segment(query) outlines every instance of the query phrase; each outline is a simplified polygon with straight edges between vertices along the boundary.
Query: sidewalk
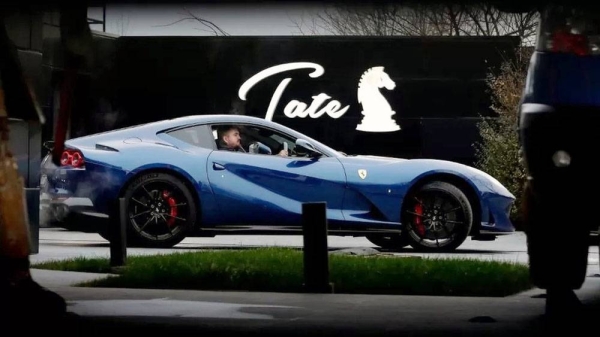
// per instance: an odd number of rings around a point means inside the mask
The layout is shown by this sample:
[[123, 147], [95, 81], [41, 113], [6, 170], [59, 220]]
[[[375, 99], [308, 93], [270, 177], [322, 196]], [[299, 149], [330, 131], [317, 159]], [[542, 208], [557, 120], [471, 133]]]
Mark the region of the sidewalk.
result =
[[[38, 270], [33, 269], [34, 280], [64, 297], [68, 302], [68, 311], [79, 315], [78, 322], [81, 335], [98, 336], [124, 329], [143, 334], [192, 335], [222, 335], [229, 332], [239, 335], [281, 336], [330, 335], [359, 336], [368, 335], [429, 336], [433, 335], [454, 336], [532, 336], [546, 333], [548, 328], [547, 322], [543, 319], [545, 300], [543, 290], [537, 289], [502, 298], [324, 294], [199, 291], [144, 289], [117, 289], [72, 287], [74, 283], [107, 276], [103, 274], [96, 274]], [[600, 277], [590, 275], [581, 289], [577, 291], [580, 300], [590, 308], [590, 314], [596, 319], [600, 316]], [[595, 320], [583, 319], [596, 331]]]
[[[229, 332], [236, 335], [271, 336], [403, 336], [545, 336], [554, 326], [549, 327], [543, 316], [545, 309], [545, 291], [536, 289], [504, 298], [323, 294], [308, 294], [219, 291], [190, 291], [180, 290], [80, 288], [72, 285], [109, 275], [41, 270], [32, 269], [34, 280], [63, 296], [69, 302], [68, 311], [79, 316], [73, 321], [60, 323], [57, 332], [64, 337], [67, 327], [77, 327], [76, 336], [107, 336], [123, 331], [142, 336], [223, 336]], [[32, 256], [34, 262], [78, 256], [108, 256], [109, 250], [105, 242], [92, 235], [59, 231], [45, 231], [40, 255]], [[464, 250], [452, 256], [509, 260], [526, 263], [527, 257], [523, 235], [516, 235], [495, 244], [468, 241]], [[587, 280], [577, 294], [583, 303], [595, 305], [587, 316], [578, 322], [567, 322], [571, 333], [587, 323], [596, 332], [600, 310], [600, 277], [593, 276], [600, 273], [597, 246], [590, 254]], [[207, 239], [201, 238], [188, 240], [179, 250], [235, 246], [240, 245], [251, 246], [267, 244], [260, 237], [219, 237]], [[336, 237], [330, 243], [337, 249], [368, 247], [365, 242]], [[300, 244], [297, 237], [272, 237], [267, 243], [289, 246]], [[148, 254], [156, 252], [132, 249], [127, 254]]]

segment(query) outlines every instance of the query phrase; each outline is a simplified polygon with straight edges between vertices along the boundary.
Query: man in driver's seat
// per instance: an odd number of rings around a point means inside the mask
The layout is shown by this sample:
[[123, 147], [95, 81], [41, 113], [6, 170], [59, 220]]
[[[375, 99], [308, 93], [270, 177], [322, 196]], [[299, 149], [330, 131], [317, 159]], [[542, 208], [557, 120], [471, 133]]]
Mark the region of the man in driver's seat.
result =
[[243, 148], [241, 144], [241, 139], [239, 127], [232, 125], [219, 128], [218, 133], [218, 142], [217, 140], [218, 149], [231, 151], [238, 152], [246, 152]]
[[[218, 149], [223, 150], [238, 152], [246, 152], [241, 145], [241, 141], [240, 128], [234, 125], [228, 125], [218, 129]], [[288, 151], [284, 149], [277, 154], [286, 158], [288, 155]]]

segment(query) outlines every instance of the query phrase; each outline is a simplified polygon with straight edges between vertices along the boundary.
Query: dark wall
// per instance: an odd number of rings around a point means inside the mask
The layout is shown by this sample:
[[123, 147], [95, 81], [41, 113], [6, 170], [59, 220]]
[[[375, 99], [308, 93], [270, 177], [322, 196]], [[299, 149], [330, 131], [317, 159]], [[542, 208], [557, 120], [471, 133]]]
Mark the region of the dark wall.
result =
[[[453, 160], [470, 164], [474, 161], [473, 143], [478, 137], [476, 124], [480, 116], [494, 116], [484, 79], [492, 68], [499, 66], [519, 44], [518, 38], [508, 37], [379, 38], [375, 37], [122, 37], [118, 39], [115, 66], [108, 77], [113, 78], [109, 98], [113, 111], [118, 111], [120, 119], [105, 127], [110, 128], [193, 114], [226, 113], [246, 114], [264, 118], [274, 91], [283, 79], [291, 78], [276, 108], [273, 120], [296, 129], [344, 152], [414, 158], [427, 157]], [[361, 105], [357, 100], [357, 88], [362, 73], [372, 66], [381, 66], [397, 86], [393, 90], [379, 89], [396, 114], [392, 117], [402, 129], [392, 132], [378, 133], [355, 130], [363, 118]], [[342, 107], [349, 105], [349, 109], [341, 118], [335, 119], [325, 115], [318, 118], [290, 118], [282, 112], [289, 101], [296, 100], [310, 104], [313, 96], [326, 92], [332, 99], [339, 101]], [[316, 79], [308, 76], [312, 69], [300, 69], [274, 75], [261, 81], [250, 90], [246, 102], [239, 99], [238, 90], [245, 81], [262, 70], [276, 65], [293, 62], [313, 62], [322, 66], [326, 72]]]
[[[47, 83], [43, 75], [42, 67], [43, 12], [24, 9], [20, 10], [15, 10], [4, 13], [4, 25], [8, 37], [16, 50], [16, 55], [25, 79], [31, 86], [32, 90], [36, 97], [43, 97], [47, 89]], [[9, 110], [9, 148], [17, 160], [19, 174], [23, 177], [25, 188], [33, 188], [39, 186], [39, 166], [41, 162], [42, 151], [41, 146], [41, 122], [37, 116], [23, 115], [23, 111]]]

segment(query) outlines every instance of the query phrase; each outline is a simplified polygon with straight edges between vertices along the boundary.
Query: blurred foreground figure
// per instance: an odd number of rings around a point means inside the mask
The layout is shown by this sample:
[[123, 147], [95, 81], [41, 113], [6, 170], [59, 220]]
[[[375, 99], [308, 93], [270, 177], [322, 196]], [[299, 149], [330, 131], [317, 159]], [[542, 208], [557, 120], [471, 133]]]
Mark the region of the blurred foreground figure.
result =
[[[44, 322], [45, 331], [51, 326], [58, 327], [64, 325], [60, 332], [62, 336], [73, 331], [73, 326], [64, 322], [61, 318], [66, 318], [66, 301], [57, 294], [42, 287], [34, 281], [30, 272], [30, 240], [29, 225], [23, 178], [19, 175], [16, 161], [8, 149], [9, 132], [8, 125], [8, 117], [45, 122], [31, 88], [25, 80], [14, 45], [7, 35], [3, 15], [7, 14], [0, 11], [0, 309], [2, 313], [0, 322], [19, 327], [19, 331], [24, 332], [30, 329], [35, 329], [36, 323]], [[56, 153], [61, 153], [70, 116], [74, 82], [78, 72], [91, 58], [91, 34], [87, 21], [87, 4], [84, 2], [72, 7], [60, 9], [60, 19], [61, 39], [64, 50], [66, 77], [61, 89], [62, 102], [55, 132], [56, 137], [54, 161], [59, 162]], [[9, 335], [22, 335], [9, 328]]]
[[9, 323], [18, 322], [27, 317], [35, 317], [39, 321], [40, 317], [53, 318], [66, 313], [66, 303], [60, 296], [42, 287], [32, 279], [29, 268], [30, 242], [29, 222], [24, 192], [24, 179], [19, 175], [16, 160], [8, 149], [9, 133], [9, 116], [30, 120], [39, 118], [42, 123], [43, 118], [33, 96], [32, 90], [26, 83], [16, 54], [16, 50], [7, 36], [3, 19], [0, 23], [0, 300], [4, 319]]
[[6, 318], [17, 319], [28, 317], [33, 314], [38, 314], [50, 317], [66, 313], [66, 303], [60, 296], [42, 287], [33, 280], [29, 268], [30, 240], [29, 225], [24, 194], [24, 187], [23, 178], [19, 176], [16, 161], [8, 149], [8, 118], [5, 106], [4, 92], [0, 87], [0, 297], [2, 301], [2, 312], [7, 314]]
[[533, 283], [538, 287], [547, 291], [546, 313], [576, 314], [581, 305], [574, 291], [582, 286], [586, 278], [591, 232], [598, 230], [600, 219], [595, 212], [598, 208], [596, 198], [586, 195], [595, 191], [600, 186], [597, 182], [596, 147], [599, 143], [596, 121], [600, 110], [600, 13], [598, 5], [581, 7], [550, 4], [541, 9], [538, 35], [519, 109], [519, 122], [521, 149], [528, 179], [523, 198], [524, 223], [527, 240], [530, 272]]

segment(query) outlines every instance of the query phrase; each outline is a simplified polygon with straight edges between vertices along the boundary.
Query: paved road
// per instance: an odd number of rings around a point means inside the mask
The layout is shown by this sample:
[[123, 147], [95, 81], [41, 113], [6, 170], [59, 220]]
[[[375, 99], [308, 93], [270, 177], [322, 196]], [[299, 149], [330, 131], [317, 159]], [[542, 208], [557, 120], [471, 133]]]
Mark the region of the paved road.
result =
[[[58, 228], [41, 228], [40, 233], [40, 240], [39, 253], [31, 256], [31, 261], [35, 263], [44, 261], [71, 258], [80, 256], [95, 257], [110, 257], [109, 243], [98, 235], [94, 234], [66, 231]], [[503, 236], [494, 241], [479, 241], [467, 240], [454, 253], [438, 254], [428, 254], [416, 253], [410, 248], [395, 252], [386, 252], [391, 254], [403, 256], [421, 256], [451, 258], [466, 258], [508, 261], [526, 264], [528, 260], [524, 233], [518, 232], [512, 235]], [[266, 246], [295, 247], [302, 248], [302, 236], [278, 236], [256, 235], [241, 236], [237, 235], [225, 235], [212, 238], [187, 238], [172, 249], [157, 249], [127, 248], [128, 256], [214, 249], [248, 248]], [[359, 253], [372, 253], [377, 247], [364, 238], [330, 236], [327, 242], [331, 250], [350, 249]], [[598, 246], [590, 246], [588, 273], [592, 275], [600, 273], [598, 265]]]

